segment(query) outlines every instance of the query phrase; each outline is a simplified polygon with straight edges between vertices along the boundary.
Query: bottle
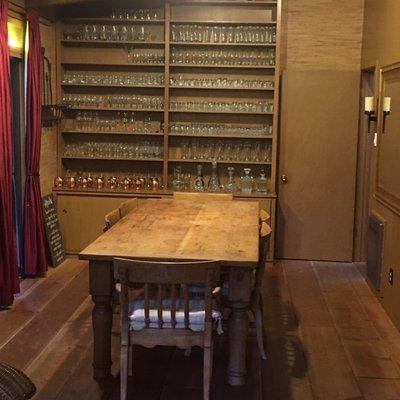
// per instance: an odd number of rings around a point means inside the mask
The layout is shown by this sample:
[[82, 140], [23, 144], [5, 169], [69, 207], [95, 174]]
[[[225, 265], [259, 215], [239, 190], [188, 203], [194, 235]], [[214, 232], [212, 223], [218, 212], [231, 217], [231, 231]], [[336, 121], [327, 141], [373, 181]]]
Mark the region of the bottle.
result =
[[260, 173], [260, 177], [258, 178], [257, 185], [257, 191], [263, 193], [267, 193], [268, 191], [268, 179], [266, 178], [266, 174], [264, 170], [261, 170]]
[[193, 189], [196, 191], [204, 191], [205, 187], [204, 178], [203, 180], [202, 171], [202, 166], [203, 165], [199, 164], [197, 166], [197, 175], [195, 180]]
[[251, 170], [250, 168], [244, 168], [244, 174], [241, 178], [241, 192], [244, 194], [250, 195], [252, 193], [253, 189], [253, 178], [250, 174]]
[[232, 193], [236, 191], [237, 188], [234, 179], [234, 167], [228, 167], [227, 169], [228, 175], [228, 179], [224, 186], [226, 192]]
[[214, 159], [212, 162], [212, 171], [211, 176], [208, 183], [208, 191], [213, 192], [220, 192], [220, 187], [217, 169], [217, 163]]

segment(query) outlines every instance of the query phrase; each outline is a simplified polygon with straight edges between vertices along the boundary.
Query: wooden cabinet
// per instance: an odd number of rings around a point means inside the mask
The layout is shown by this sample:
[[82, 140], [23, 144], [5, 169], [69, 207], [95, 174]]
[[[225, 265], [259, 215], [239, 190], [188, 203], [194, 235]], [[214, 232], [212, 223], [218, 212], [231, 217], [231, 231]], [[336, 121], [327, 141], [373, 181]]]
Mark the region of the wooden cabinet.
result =
[[[71, 6], [58, 24], [58, 98], [67, 106], [65, 119], [59, 127], [58, 154], [59, 175], [117, 177], [121, 181], [128, 178], [133, 182], [141, 178], [158, 178], [161, 187], [160, 196], [177, 189], [173, 179], [179, 171], [185, 183], [184, 190], [192, 191], [199, 163], [206, 185], [211, 175], [211, 160], [217, 160], [220, 185], [227, 183], [229, 166], [238, 187], [245, 168], [250, 168], [255, 180], [264, 172], [267, 179], [268, 192], [257, 192], [256, 181], [253, 193], [246, 198], [258, 201], [270, 212], [273, 226], [275, 218], [276, 180], [276, 158], [280, 80], [280, 27], [281, 1], [259, 1], [188, 1], [146, 2], [145, 9], [114, 9], [112, 3], [93, 8], [78, 9]], [[77, 252], [101, 232], [104, 214], [119, 204], [118, 191], [106, 187], [95, 194], [59, 195], [59, 213], [68, 252]], [[136, 197], [137, 187], [124, 192]], [[238, 190], [233, 196], [239, 199], [244, 196]], [[74, 187], [69, 194], [76, 193]]]

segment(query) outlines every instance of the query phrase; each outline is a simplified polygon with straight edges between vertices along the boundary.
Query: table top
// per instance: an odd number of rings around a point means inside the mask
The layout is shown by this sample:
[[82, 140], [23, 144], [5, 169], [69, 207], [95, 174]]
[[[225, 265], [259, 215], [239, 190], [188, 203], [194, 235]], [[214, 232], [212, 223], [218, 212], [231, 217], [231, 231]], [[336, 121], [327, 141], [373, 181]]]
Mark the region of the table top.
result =
[[115, 257], [152, 260], [219, 260], [225, 265], [255, 267], [258, 261], [258, 244], [259, 234], [258, 230], [259, 216], [258, 202], [232, 201], [199, 201], [164, 199], [148, 199], [139, 203], [137, 208], [123, 218], [109, 230], [103, 234], [79, 254], [79, 259], [94, 260], [109, 260]]

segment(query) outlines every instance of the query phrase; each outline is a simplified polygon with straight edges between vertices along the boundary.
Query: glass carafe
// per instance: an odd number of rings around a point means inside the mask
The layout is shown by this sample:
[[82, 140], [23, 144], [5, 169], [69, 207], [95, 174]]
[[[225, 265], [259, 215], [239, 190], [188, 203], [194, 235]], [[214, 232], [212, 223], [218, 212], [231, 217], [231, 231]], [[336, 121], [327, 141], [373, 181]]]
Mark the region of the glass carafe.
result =
[[174, 174], [172, 182], [172, 185], [173, 189], [178, 191], [183, 190], [185, 186], [185, 182], [184, 182], [182, 173], [181, 168], [180, 166], [174, 168]]
[[244, 168], [244, 175], [241, 176], [241, 192], [244, 194], [251, 194], [253, 190], [253, 181], [254, 183], [253, 177], [249, 174], [251, 173], [251, 169], [249, 168]]
[[266, 174], [264, 170], [261, 170], [260, 175], [257, 181], [257, 190], [258, 192], [267, 193], [268, 191], [268, 180], [266, 176]]
[[208, 183], [208, 191], [213, 192], [218, 192], [220, 191], [220, 187], [218, 175], [217, 170], [217, 163], [214, 159], [214, 161], [212, 161], [212, 171], [211, 176]]
[[231, 193], [235, 192], [237, 188], [234, 179], [234, 167], [228, 167], [227, 169], [228, 175], [228, 179], [224, 186], [226, 192], [230, 192]]
[[193, 189], [196, 191], [204, 191], [205, 189], [205, 185], [202, 173], [202, 165], [200, 164], [198, 165], [197, 166], [197, 175], [195, 180], [194, 183]]

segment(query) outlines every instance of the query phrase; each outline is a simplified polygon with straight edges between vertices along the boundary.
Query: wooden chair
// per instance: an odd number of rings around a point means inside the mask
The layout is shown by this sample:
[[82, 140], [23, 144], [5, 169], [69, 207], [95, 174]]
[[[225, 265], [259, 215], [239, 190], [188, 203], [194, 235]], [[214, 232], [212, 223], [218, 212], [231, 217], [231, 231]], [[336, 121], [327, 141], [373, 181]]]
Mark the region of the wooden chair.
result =
[[264, 222], [269, 224], [270, 222], [270, 214], [266, 211], [262, 209], [261, 208], [259, 216], [260, 222], [261, 223], [263, 223]]
[[108, 230], [115, 224], [120, 220], [121, 216], [119, 208], [113, 210], [105, 216], [105, 225], [103, 229], [103, 232], [106, 232]]
[[181, 200], [202, 201], [228, 201], [233, 200], [233, 195], [230, 193], [213, 193], [193, 192], [195, 193], [189, 192], [174, 192], [173, 194], [173, 198], [177, 200]]
[[[121, 282], [121, 293], [120, 297], [121, 309], [121, 392], [120, 396], [121, 400], [127, 400], [128, 367], [132, 364], [131, 347], [136, 344], [148, 347], [153, 347], [157, 345], [174, 346], [182, 348], [188, 348], [192, 346], [199, 346], [204, 348], [204, 374], [203, 378], [204, 394], [204, 400], [209, 400], [212, 369], [213, 343], [212, 338], [213, 323], [212, 318], [215, 311], [212, 310], [212, 289], [220, 277], [220, 263], [216, 261], [187, 262], [183, 263], [139, 261], [114, 258], [114, 277]], [[194, 329], [199, 327], [198, 322], [194, 320], [193, 303], [189, 301], [189, 291], [187, 287], [191, 284], [204, 284], [205, 292], [201, 312], [201, 319], [200, 329]], [[140, 302], [134, 301], [129, 308], [129, 296], [130, 288], [137, 284], [143, 284], [144, 298]], [[129, 310], [134, 313], [129, 316]]]
[[121, 219], [122, 218], [128, 214], [130, 212], [135, 209], [138, 205], [138, 199], [136, 198], [125, 201], [119, 207]]
[[32, 398], [36, 392], [36, 387], [28, 377], [21, 371], [9, 365], [0, 362], [0, 400], [24, 400]]
[[258, 348], [262, 359], [266, 359], [266, 356], [263, 343], [263, 324], [262, 301], [262, 283], [264, 274], [267, 255], [269, 247], [269, 241], [271, 233], [271, 229], [269, 225], [263, 222], [260, 227], [259, 254], [259, 260], [257, 268], [255, 272], [255, 281], [253, 290], [252, 290], [250, 307], [255, 319]]

